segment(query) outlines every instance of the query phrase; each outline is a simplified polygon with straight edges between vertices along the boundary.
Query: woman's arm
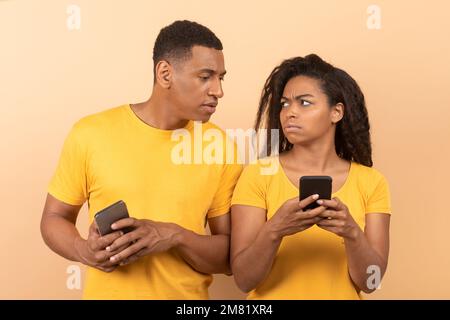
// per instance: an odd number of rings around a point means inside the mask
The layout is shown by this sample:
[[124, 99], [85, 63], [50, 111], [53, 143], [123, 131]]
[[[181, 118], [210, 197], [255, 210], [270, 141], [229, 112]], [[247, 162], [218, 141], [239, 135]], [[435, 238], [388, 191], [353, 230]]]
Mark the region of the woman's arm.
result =
[[[390, 215], [379, 213], [371, 213], [366, 215], [366, 223], [364, 233], [358, 226], [357, 236], [353, 239], [345, 239], [345, 246], [347, 255], [349, 272], [352, 279], [359, 289], [363, 290], [366, 293], [371, 293], [378, 287], [385, 272], [387, 267], [389, 250], [389, 235]], [[379, 271], [379, 279], [375, 279], [377, 283], [375, 285], [367, 279], [373, 274]], [[375, 269], [370, 268], [373, 265]]]
[[239, 288], [244, 292], [248, 292], [254, 288], [266, 277], [269, 272], [281, 241], [274, 232], [270, 230], [270, 224], [266, 223], [266, 210], [255, 207], [240, 205], [234, 205], [232, 208], [232, 226], [231, 245], [230, 262], [235, 281]]
[[381, 281], [387, 267], [389, 248], [389, 231], [390, 215], [383, 213], [372, 213], [366, 214], [366, 224], [364, 233], [354, 220], [345, 204], [344, 204], [337, 198], [330, 200], [318, 200], [319, 204], [328, 208], [321, 215], [324, 219], [316, 225], [343, 238], [345, 245], [348, 263], [349, 273], [353, 282], [358, 288], [366, 293], [370, 293], [374, 291], [378, 285], [368, 286], [368, 281], [374, 271], [370, 268], [375, 268], [379, 273], [379, 281]]
[[313, 195], [299, 202], [297, 198], [291, 199], [287, 201], [281, 206], [270, 220], [266, 221], [266, 209], [243, 205], [232, 205], [232, 216], [231, 251], [230, 255], [232, 271], [236, 282], [238, 286], [242, 291], [247, 292], [255, 288], [266, 278], [270, 271], [275, 257], [283, 237], [300, 232], [309, 228], [323, 218], [318, 217], [326, 208], [320, 207], [304, 212], [301, 209], [313, 202], [317, 199], [318, 195]]

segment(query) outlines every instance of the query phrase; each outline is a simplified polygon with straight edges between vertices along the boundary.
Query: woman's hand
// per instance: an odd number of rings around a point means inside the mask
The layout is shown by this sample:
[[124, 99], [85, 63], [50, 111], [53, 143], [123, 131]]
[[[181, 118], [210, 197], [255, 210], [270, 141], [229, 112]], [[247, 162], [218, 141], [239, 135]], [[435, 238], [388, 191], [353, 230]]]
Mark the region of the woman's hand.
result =
[[288, 200], [282, 205], [268, 222], [269, 228], [277, 240], [281, 240], [285, 236], [291, 235], [306, 230], [323, 219], [319, 215], [323, 213], [326, 209], [326, 207], [320, 206], [311, 210], [303, 211], [304, 208], [318, 199], [319, 195], [315, 194], [301, 201], [298, 200], [298, 197]]
[[330, 200], [326, 200], [322, 199], [317, 201], [317, 203], [326, 209], [318, 216], [322, 218], [317, 224], [318, 226], [323, 229], [331, 232], [346, 239], [351, 240], [355, 240], [361, 230], [358, 225], [353, 218], [348, 209], [346, 205], [343, 203], [337, 197]]

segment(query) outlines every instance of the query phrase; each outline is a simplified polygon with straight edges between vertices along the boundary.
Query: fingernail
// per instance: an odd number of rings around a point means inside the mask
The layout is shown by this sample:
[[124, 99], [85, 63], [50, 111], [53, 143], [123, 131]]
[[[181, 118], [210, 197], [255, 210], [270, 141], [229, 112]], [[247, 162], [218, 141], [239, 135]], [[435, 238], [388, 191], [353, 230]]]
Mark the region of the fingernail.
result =
[[110, 257], [110, 261], [113, 261], [117, 258], [114, 256], [112, 257]]
[[117, 228], [116, 227], [116, 224], [112, 224], [111, 227], [113, 229]]
[[323, 200], [317, 200], [317, 203], [321, 205], [322, 203], [323, 205]]
[[111, 249], [109, 245], [107, 248], [106, 246], [106, 251], [111, 251], [109, 250]]
[[120, 231], [120, 236], [123, 236], [124, 234], [124, 232], [122, 231]]
[[318, 194], [314, 194], [313, 197], [314, 201], [315, 200], [319, 198], [319, 195]]

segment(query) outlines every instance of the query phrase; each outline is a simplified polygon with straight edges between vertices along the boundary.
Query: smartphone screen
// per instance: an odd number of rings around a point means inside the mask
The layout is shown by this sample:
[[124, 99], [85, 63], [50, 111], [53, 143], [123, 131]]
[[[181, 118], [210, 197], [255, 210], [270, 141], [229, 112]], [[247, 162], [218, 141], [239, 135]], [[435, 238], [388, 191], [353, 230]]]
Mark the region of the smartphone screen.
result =
[[[300, 179], [299, 189], [299, 194], [300, 201], [314, 194], [319, 194], [319, 199], [331, 199], [332, 183], [332, 178], [329, 176], [302, 176]], [[304, 208], [304, 210], [314, 209], [319, 206], [317, 202], [313, 202]]]

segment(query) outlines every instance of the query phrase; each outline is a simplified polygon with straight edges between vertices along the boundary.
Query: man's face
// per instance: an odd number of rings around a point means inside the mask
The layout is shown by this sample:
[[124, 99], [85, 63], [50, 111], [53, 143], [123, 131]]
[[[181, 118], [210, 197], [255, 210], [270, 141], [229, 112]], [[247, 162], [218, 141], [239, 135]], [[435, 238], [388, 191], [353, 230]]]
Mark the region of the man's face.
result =
[[194, 46], [191, 50], [192, 55], [190, 59], [178, 62], [174, 65], [170, 96], [173, 102], [174, 112], [182, 119], [206, 122], [215, 111], [219, 98], [223, 97], [222, 83], [225, 72], [223, 51], [201, 46]]

